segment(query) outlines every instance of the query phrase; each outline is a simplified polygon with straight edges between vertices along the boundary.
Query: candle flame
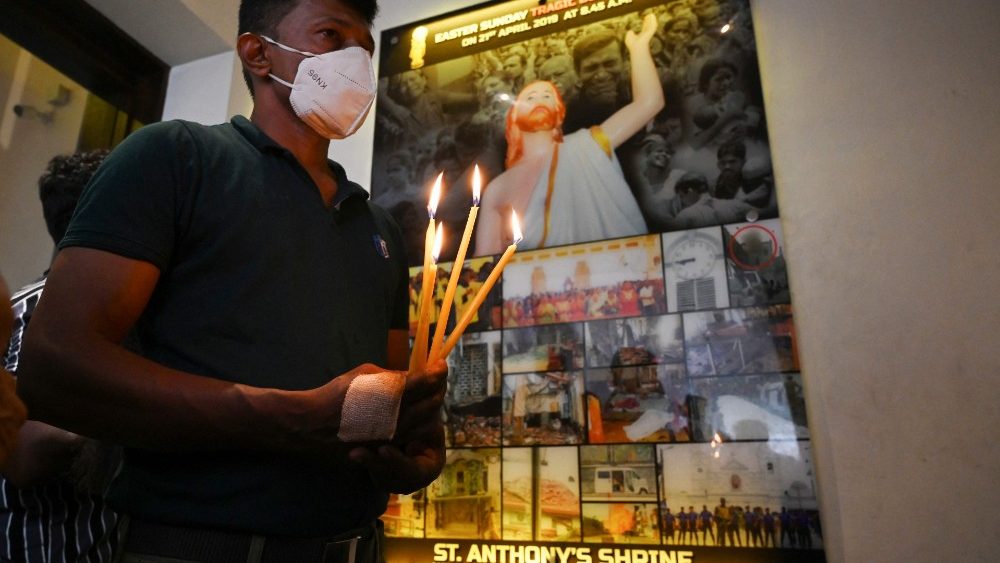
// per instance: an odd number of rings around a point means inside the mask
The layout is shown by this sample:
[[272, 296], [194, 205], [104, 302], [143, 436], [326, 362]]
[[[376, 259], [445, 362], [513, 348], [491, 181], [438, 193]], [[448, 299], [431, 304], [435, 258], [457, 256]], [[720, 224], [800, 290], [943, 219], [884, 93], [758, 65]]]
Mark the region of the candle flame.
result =
[[[722, 437], [716, 432], [713, 436], [710, 442], [710, 446], [714, 449], [721, 446], [723, 442]], [[718, 453], [716, 450], [716, 454]]]
[[516, 245], [522, 240], [523, 236], [517, 216], [516, 211], [512, 211], [512, 215], [511, 222], [513, 237], [513, 244]]
[[477, 163], [474, 167], [473, 176], [473, 206], [478, 207], [480, 202], [481, 190], [481, 177], [479, 168]]
[[727, 23], [721, 28], [720, 32], [723, 34], [727, 33], [731, 28], [731, 24]]
[[434, 244], [432, 254], [433, 259], [436, 264], [440, 255], [443, 244], [443, 230], [441, 222], [438, 222], [436, 226]]
[[436, 210], [441, 196], [443, 173], [442, 171], [436, 179], [431, 194], [427, 209], [428, 209], [428, 215], [432, 220], [435, 216]]

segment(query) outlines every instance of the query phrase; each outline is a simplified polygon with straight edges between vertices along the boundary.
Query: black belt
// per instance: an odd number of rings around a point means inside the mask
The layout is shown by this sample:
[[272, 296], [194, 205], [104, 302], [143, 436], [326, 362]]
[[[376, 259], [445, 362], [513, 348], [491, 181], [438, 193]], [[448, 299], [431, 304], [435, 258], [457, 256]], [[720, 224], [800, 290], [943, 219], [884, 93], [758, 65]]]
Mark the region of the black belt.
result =
[[129, 519], [122, 546], [123, 553], [149, 555], [206, 563], [378, 563], [382, 561], [381, 554], [382, 522], [377, 520], [372, 524], [328, 538], [314, 539], [293, 538], [235, 533], [216, 530], [178, 527]]

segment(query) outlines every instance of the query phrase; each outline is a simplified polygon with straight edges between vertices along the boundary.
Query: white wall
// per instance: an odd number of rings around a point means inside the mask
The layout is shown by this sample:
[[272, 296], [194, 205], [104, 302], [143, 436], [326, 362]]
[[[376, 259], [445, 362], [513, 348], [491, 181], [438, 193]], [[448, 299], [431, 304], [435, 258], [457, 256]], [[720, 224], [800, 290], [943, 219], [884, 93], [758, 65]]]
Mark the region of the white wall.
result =
[[170, 72], [167, 92], [164, 105], [163, 120], [184, 119], [209, 125], [227, 122], [231, 116], [230, 110], [231, 100], [241, 87], [241, 83], [234, 81], [234, 72], [239, 62], [233, 50], [172, 67]]
[[1000, 555], [994, 520], [1000, 513], [1000, 450], [994, 441], [1000, 418], [996, 387], [1000, 370], [1000, 254], [995, 238], [1000, 234], [1000, 59], [996, 54], [1000, 16], [996, 0], [812, 0], [804, 1], [760, 0], [753, 3], [766, 106], [788, 258], [825, 527], [831, 561], [988, 561]]
[[[994, 241], [1000, 222], [1000, 58], [996, 54], [1000, 16], [995, 0], [757, 0], [753, 4], [768, 117], [792, 286], [829, 560], [834, 561], [921, 561], [994, 559], [1000, 548], [993, 524], [1000, 505], [1000, 451], [992, 439], [1000, 420], [995, 387], [1000, 371], [999, 253]], [[405, 0], [383, 0], [377, 31], [477, 3], [454, 0], [428, 3]], [[331, 153], [363, 185], [370, 178], [373, 119], [354, 136], [334, 144]]]

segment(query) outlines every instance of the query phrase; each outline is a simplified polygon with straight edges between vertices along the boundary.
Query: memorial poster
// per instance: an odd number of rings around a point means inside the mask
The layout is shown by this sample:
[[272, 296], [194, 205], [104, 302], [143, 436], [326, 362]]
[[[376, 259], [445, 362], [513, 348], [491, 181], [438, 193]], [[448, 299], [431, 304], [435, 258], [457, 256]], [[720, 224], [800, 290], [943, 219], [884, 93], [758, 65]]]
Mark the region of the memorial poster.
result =
[[[446, 231], [434, 294], [439, 304], [471, 205], [479, 203], [479, 217], [462, 272], [456, 308], [467, 307], [513, 236], [504, 219], [514, 210], [520, 217], [525, 235], [499, 282], [474, 313], [474, 320], [449, 357], [449, 386], [444, 413], [449, 457], [441, 477], [423, 491], [391, 497], [386, 515], [388, 561], [621, 562], [824, 561], [823, 538], [795, 328], [750, 8], [747, 0], [515, 0], [487, 3], [383, 32], [372, 181], [372, 197], [395, 217], [409, 243], [413, 308], [421, 286], [420, 266], [431, 183], [441, 173], [445, 190], [434, 217]], [[473, 202], [472, 169], [478, 164], [485, 188], [479, 201]]]

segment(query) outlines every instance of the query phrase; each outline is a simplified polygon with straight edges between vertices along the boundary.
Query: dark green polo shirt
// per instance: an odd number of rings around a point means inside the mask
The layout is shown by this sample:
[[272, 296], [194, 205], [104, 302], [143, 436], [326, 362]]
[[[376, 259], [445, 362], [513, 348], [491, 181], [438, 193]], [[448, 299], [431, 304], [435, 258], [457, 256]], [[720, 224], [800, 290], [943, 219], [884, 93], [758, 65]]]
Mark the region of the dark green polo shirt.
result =
[[[296, 390], [312, 389], [364, 362], [385, 365], [388, 329], [407, 327], [407, 268], [400, 231], [387, 213], [367, 201], [368, 193], [347, 178], [340, 164], [329, 162], [339, 184], [334, 208], [326, 207], [314, 182], [293, 156], [241, 116], [230, 123], [211, 127], [178, 121], [153, 124], [135, 133], [109, 156], [85, 191], [61, 247], [84, 246], [152, 263], [161, 271], [160, 280], [136, 328], [143, 355], [163, 365], [201, 375], [257, 386]], [[114, 507], [137, 518], [160, 522], [306, 537], [328, 535], [373, 519], [384, 511], [387, 495], [373, 486], [366, 473], [353, 464], [326, 467], [303, 459], [248, 452], [160, 453], [129, 449], [121, 476], [114, 483], [110, 497]]]

